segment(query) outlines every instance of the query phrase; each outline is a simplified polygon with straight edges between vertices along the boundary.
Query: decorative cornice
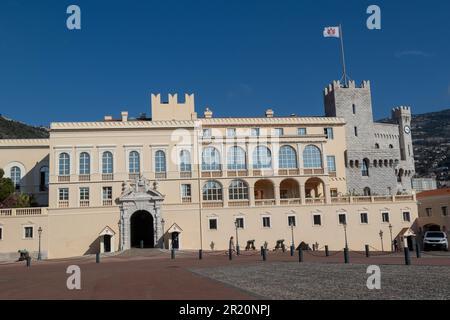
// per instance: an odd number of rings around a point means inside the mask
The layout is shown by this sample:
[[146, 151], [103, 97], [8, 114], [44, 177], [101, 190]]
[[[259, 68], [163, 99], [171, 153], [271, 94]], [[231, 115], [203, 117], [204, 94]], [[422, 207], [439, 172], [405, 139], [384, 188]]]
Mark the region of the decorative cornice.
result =
[[49, 148], [50, 142], [49, 144], [49, 139], [0, 139], [0, 147], [45, 147]]

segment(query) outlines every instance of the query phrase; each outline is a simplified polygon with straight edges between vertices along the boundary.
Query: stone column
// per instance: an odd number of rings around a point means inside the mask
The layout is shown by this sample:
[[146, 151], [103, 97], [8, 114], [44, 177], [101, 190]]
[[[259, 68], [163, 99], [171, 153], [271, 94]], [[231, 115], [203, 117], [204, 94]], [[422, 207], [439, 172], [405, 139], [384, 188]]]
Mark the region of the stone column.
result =
[[278, 207], [280, 204], [280, 187], [278, 183], [274, 183], [274, 189], [275, 203]]
[[254, 207], [255, 205], [255, 200], [254, 189], [254, 185], [250, 185], [249, 183], [249, 203], [250, 207]]

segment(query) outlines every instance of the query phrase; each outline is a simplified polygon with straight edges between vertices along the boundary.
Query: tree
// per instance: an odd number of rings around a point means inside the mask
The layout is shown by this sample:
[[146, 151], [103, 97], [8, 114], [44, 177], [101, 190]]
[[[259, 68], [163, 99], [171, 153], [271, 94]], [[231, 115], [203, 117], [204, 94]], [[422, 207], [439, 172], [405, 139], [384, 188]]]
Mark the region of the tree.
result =
[[0, 204], [13, 194], [14, 194], [15, 188], [14, 190], [14, 185], [11, 179], [7, 178], [4, 178], [4, 170], [0, 168]]

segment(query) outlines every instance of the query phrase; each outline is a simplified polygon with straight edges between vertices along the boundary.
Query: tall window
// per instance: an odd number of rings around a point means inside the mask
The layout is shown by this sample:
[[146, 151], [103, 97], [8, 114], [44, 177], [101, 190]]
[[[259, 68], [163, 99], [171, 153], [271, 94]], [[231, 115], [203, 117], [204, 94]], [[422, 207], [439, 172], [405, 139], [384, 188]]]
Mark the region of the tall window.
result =
[[286, 169], [298, 168], [297, 167], [297, 155], [295, 150], [292, 146], [285, 145], [280, 148], [279, 155], [279, 168]]
[[236, 128], [227, 128], [226, 133], [227, 131], [227, 137], [236, 137]]
[[59, 200], [62, 201], [68, 201], [69, 199], [69, 189], [67, 188], [59, 188]]
[[222, 186], [216, 181], [209, 181], [204, 184], [202, 192], [203, 194], [203, 200], [206, 201], [218, 201], [222, 200]]
[[40, 168], [40, 191], [44, 191], [48, 190], [49, 180], [49, 168], [46, 166], [44, 166]]
[[32, 239], [33, 237], [33, 227], [29, 226], [25, 227], [24, 228], [24, 238], [28, 239]]
[[70, 156], [66, 153], [61, 153], [59, 156], [59, 175], [62, 176], [66, 176], [70, 175]]
[[113, 155], [111, 152], [107, 151], [102, 154], [102, 173], [105, 174], [112, 174], [113, 172]]
[[346, 219], [346, 214], [344, 213], [342, 213], [338, 215], [338, 219], [339, 223], [340, 224], [342, 225], [347, 224]]
[[220, 154], [216, 148], [212, 147], [208, 147], [203, 150], [202, 159], [202, 169], [203, 171], [207, 171], [220, 170], [221, 168]]
[[284, 131], [283, 128], [275, 128], [274, 131], [274, 136], [279, 136], [279, 137], [284, 135]]
[[389, 222], [389, 213], [387, 212], [382, 212], [382, 222], [387, 223]]
[[260, 136], [260, 128], [251, 128], [251, 136], [257, 137], [255, 136]]
[[362, 163], [362, 168], [361, 170], [362, 176], [367, 176], [368, 178], [369, 174], [369, 161], [368, 159], [364, 159]]
[[11, 168], [11, 172], [10, 176], [13, 183], [16, 189], [20, 188], [21, 174], [21, 170], [19, 167], [15, 166]]
[[320, 149], [316, 146], [312, 145], [307, 145], [309, 146], [306, 146], [303, 152], [304, 163], [304, 167], [307, 168], [321, 168], [322, 166], [322, 158]]
[[157, 150], [155, 154], [155, 172], [158, 173], [162, 173], [166, 172], [166, 157], [164, 151], [160, 150]]
[[228, 170], [242, 170], [246, 169], [246, 153], [241, 147], [235, 146], [228, 148], [227, 161], [228, 159]]
[[333, 128], [324, 128], [324, 133], [327, 137], [327, 139], [332, 140], [334, 139], [334, 135]]
[[140, 173], [140, 157], [138, 152], [136, 151], [131, 151], [129, 155], [129, 173], [133, 174]]
[[358, 129], [355, 125], [354, 130], [354, 135], [357, 136], [358, 136]]
[[86, 152], [82, 152], [80, 155], [79, 171], [80, 175], [89, 175], [90, 173], [90, 155]]
[[206, 138], [210, 138], [212, 133], [211, 134], [211, 129], [207, 128], [209, 129], [203, 129], [203, 137]]
[[244, 181], [240, 180], [234, 180], [230, 183], [229, 188], [229, 199], [232, 200], [241, 200], [248, 199], [248, 186]]
[[365, 212], [361, 213], [360, 214], [360, 223], [363, 224], [368, 224], [368, 214]]
[[336, 172], [336, 169], [335, 156], [327, 156], [327, 161], [328, 171], [331, 172]]
[[446, 206], [442, 206], [441, 209], [442, 216], [448, 216], [448, 207]]
[[307, 131], [306, 128], [298, 128], [297, 131], [298, 135], [301, 136], [307, 135]]
[[411, 218], [410, 216], [410, 212], [403, 212], [403, 221], [406, 222], [410, 222]]
[[103, 187], [102, 190], [102, 199], [103, 201], [112, 200], [112, 187]]
[[266, 228], [270, 228], [271, 226], [271, 224], [270, 217], [265, 217], [261, 218], [263, 219], [263, 227]]
[[182, 150], [180, 153], [180, 171], [183, 172], [191, 172], [191, 161], [190, 152], [187, 150]]
[[295, 227], [296, 225], [296, 216], [288, 216], [288, 226], [292, 226]]
[[271, 152], [270, 151], [267, 147], [263, 146], [259, 146], [254, 150], [253, 155], [253, 168], [256, 169], [267, 168], [271, 168], [272, 166]]

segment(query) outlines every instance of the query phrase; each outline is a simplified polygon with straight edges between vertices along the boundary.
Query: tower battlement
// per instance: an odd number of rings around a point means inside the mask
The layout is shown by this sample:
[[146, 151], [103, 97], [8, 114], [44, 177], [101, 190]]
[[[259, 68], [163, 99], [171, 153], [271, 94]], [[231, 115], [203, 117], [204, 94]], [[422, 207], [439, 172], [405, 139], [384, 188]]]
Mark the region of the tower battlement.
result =
[[335, 80], [330, 84], [324, 88], [324, 95], [326, 96], [338, 90], [355, 89], [363, 89], [370, 90], [370, 81], [368, 80], [363, 81], [359, 87], [356, 84], [354, 80], [350, 80], [348, 84], [348, 86], [344, 86], [339, 80]]
[[402, 116], [409, 115], [411, 115], [411, 108], [408, 106], [400, 106], [392, 109], [392, 117], [395, 118]]
[[151, 94], [151, 102], [152, 120], [192, 120], [197, 118], [197, 114], [195, 112], [195, 103], [194, 94], [185, 94], [185, 102], [180, 102], [178, 98], [178, 94], [169, 94], [167, 102], [163, 102], [161, 99], [161, 94]]

